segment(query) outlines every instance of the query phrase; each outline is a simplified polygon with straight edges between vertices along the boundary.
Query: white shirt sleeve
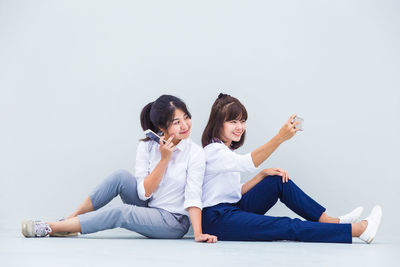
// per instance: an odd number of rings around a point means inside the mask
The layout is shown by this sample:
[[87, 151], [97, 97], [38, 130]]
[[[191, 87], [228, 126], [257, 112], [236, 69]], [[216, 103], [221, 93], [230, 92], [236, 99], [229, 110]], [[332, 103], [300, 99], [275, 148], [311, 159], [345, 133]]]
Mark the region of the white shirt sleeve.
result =
[[190, 207], [197, 207], [202, 209], [202, 188], [204, 176], [205, 168], [205, 159], [204, 150], [199, 146], [191, 156], [189, 160], [189, 164], [187, 172], [187, 176], [185, 188], [185, 193], [184, 208], [185, 210]]
[[144, 180], [150, 173], [150, 160], [149, 162], [150, 154], [150, 149], [149, 149], [151, 141], [141, 141], [138, 146], [136, 156], [135, 172], [135, 176], [137, 180], [137, 190], [139, 198], [144, 201], [150, 198], [151, 198], [152, 194], [148, 197], [145, 196]]
[[213, 143], [205, 146], [205, 154], [207, 166], [207, 173], [211, 173], [236, 172], [248, 172], [257, 170], [257, 168], [255, 167], [250, 153], [243, 155], [238, 154], [231, 150], [225, 145], [221, 143]]

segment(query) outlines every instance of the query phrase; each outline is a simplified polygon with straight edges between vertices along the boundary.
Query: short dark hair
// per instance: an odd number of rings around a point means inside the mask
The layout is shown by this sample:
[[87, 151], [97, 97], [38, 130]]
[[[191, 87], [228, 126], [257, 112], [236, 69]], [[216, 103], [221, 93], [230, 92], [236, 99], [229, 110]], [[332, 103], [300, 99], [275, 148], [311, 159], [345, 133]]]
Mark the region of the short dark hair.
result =
[[[203, 132], [202, 137], [202, 146], [204, 147], [211, 143], [215, 142], [217, 139], [223, 141], [221, 138], [221, 132], [223, 128], [223, 123], [227, 121], [236, 120], [247, 120], [247, 111], [243, 104], [236, 98], [226, 94], [220, 93], [218, 97], [215, 101], [212, 107], [208, 122]], [[245, 138], [245, 131], [238, 142], [232, 141], [230, 149], [236, 149], [242, 146], [244, 142]]]
[[[191, 115], [187, 108], [186, 104], [179, 98], [171, 95], [161, 95], [158, 99], [153, 102], [148, 103], [142, 110], [140, 116], [140, 120], [143, 131], [150, 129], [156, 133], [160, 134], [162, 129], [166, 129], [172, 124], [175, 110], [178, 109], [182, 110], [190, 119]], [[150, 140], [149, 138], [145, 138], [140, 140], [146, 141]]]

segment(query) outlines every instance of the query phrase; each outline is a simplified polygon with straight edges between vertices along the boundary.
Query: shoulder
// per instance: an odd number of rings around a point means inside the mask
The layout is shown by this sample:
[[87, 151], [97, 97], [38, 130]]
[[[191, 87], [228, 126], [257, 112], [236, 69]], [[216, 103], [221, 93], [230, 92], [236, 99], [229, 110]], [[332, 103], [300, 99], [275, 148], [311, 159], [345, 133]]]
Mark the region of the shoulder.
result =
[[215, 143], [211, 143], [204, 147], [204, 150], [206, 154], [213, 153], [217, 151], [224, 150], [229, 150], [227, 146], [225, 144], [218, 142], [213, 142]]
[[190, 152], [190, 154], [204, 154], [204, 151], [202, 147], [194, 142], [193, 140], [189, 139], [187, 139], [186, 142], [187, 147]]
[[157, 145], [155, 141], [151, 140], [147, 140], [149, 141], [140, 141], [138, 145], [137, 150], [143, 152], [149, 152], [154, 145]]

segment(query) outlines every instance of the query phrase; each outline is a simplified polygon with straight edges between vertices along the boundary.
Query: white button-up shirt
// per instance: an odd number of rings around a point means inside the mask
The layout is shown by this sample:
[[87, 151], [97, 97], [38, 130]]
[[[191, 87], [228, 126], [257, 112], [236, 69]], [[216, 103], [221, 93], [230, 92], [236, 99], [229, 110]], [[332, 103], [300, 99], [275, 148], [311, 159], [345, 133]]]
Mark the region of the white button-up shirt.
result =
[[152, 140], [139, 142], [136, 158], [135, 174], [137, 181], [137, 190], [140, 199], [145, 200], [149, 199], [148, 206], [164, 209], [172, 213], [176, 213], [188, 215], [187, 208], [193, 206], [202, 208], [201, 198], [202, 194], [202, 186], [205, 168], [205, 159], [203, 149], [188, 138], [180, 141], [172, 155], [167, 168], [159, 184], [154, 192], [148, 197], [145, 196], [144, 180], [154, 169], [161, 159], [160, 145]]
[[220, 203], [236, 203], [242, 198], [241, 189], [242, 185], [240, 179], [240, 172], [246, 172], [253, 171], [257, 169], [254, 165], [250, 153], [243, 155], [238, 154], [231, 150], [224, 144], [221, 142], [215, 142], [204, 147], [206, 162], [206, 170], [203, 185], [202, 202], [204, 208], [216, 205]]

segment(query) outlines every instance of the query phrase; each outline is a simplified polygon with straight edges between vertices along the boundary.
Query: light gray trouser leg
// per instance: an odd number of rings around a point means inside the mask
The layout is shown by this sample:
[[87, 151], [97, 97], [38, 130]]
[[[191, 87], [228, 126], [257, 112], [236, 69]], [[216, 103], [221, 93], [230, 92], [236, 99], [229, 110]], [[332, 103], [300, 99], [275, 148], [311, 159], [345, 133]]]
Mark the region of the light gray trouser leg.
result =
[[[189, 217], [179, 214], [173, 214], [165, 210], [156, 208], [149, 208], [146, 201], [140, 200], [137, 193], [137, 187], [136, 179], [128, 172], [124, 170], [119, 170], [112, 174], [90, 194], [90, 198], [94, 207], [94, 211], [85, 214], [77, 215], [80, 221], [82, 234], [86, 234], [108, 229], [120, 227], [137, 232], [145, 236], [152, 238], [180, 238], [187, 233], [190, 225]], [[119, 194], [124, 203], [118, 206], [101, 208], [112, 200]]]
[[108, 229], [120, 227], [130, 230], [151, 238], [182, 238], [188, 231], [190, 224], [188, 217], [184, 215], [174, 214], [162, 209], [146, 207], [142, 207], [126, 204], [122, 204], [114, 207], [106, 207], [99, 210], [80, 215], [78, 215], [81, 225], [81, 230], [82, 234], [86, 234]]
[[136, 178], [131, 175], [128, 171], [124, 170], [119, 170], [114, 172], [109, 176], [97, 187], [93, 191], [89, 196], [92, 202], [94, 210], [96, 210], [104, 206], [117, 196], [120, 195], [121, 199], [125, 204], [129, 204], [144, 207], [148, 207], [148, 201], [142, 201], [139, 197], [137, 193], [137, 182]]

